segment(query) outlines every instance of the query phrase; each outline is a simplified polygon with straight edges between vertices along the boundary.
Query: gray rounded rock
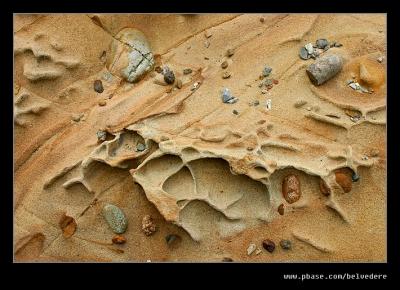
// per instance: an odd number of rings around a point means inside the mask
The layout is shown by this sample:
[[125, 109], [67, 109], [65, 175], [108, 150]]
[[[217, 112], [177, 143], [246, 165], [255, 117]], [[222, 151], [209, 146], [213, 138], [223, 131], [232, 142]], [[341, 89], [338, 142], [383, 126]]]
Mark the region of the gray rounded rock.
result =
[[291, 249], [292, 245], [290, 240], [281, 240], [280, 243], [281, 248], [287, 250]]
[[125, 232], [127, 228], [128, 223], [124, 213], [123, 212], [120, 208], [114, 205], [110, 204], [106, 204], [103, 208], [102, 212], [105, 219], [110, 227], [113, 231], [114, 233], [121, 234]]
[[310, 54], [309, 56], [307, 49], [305, 47], [301, 47], [300, 50], [299, 54], [300, 58], [304, 60], [308, 60], [310, 58]]
[[316, 42], [316, 46], [321, 49], [323, 49], [327, 46], [329, 46], [329, 43], [327, 39], [318, 39]]
[[314, 63], [309, 66], [306, 71], [312, 83], [317, 86], [322, 84], [332, 78], [341, 71], [343, 64], [342, 58], [338, 55], [331, 55], [322, 57]]

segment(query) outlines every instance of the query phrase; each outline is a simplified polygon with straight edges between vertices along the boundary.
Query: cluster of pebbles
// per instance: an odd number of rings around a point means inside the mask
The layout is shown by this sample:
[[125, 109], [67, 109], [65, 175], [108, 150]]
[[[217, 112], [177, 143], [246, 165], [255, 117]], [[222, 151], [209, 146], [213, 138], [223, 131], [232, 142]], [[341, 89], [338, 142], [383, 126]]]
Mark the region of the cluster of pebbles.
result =
[[318, 39], [315, 44], [309, 43], [304, 46], [300, 48], [299, 55], [301, 59], [306, 60], [310, 59], [311, 58], [315, 59], [320, 56], [321, 53], [326, 52], [329, 48], [334, 47], [340, 47], [343, 45], [342, 44], [335, 41], [331, 42], [330, 42], [326, 39]]

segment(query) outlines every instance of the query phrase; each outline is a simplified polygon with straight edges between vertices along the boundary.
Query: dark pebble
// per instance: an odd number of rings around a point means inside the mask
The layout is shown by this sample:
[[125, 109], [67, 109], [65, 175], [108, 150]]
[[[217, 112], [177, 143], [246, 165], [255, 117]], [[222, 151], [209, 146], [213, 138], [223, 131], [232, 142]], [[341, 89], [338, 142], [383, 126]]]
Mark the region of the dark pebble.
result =
[[228, 257], [224, 257], [222, 260], [222, 262], [233, 262], [233, 259], [232, 259]]
[[175, 80], [175, 76], [173, 72], [174, 71], [168, 70], [164, 73], [164, 79], [167, 84], [173, 84]]
[[275, 244], [272, 240], [268, 239], [267, 239], [265, 240], [264, 240], [262, 244], [264, 249], [271, 253], [275, 250]]
[[327, 39], [318, 39], [316, 42], [316, 46], [321, 49], [323, 49], [327, 46], [329, 46], [329, 43]]
[[102, 81], [100, 80], [95, 80], [94, 83], [94, 90], [98, 93], [102, 93], [104, 90], [102, 83]]
[[160, 66], [156, 66], [158, 67], [155, 67], [155, 71], [158, 73], [161, 73], [162, 72], [162, 68]]
[[232, 114], [238, 115], [240, 113], [236, 110], [231, 111], [234, 113]]
[[304, 47], [301, 47], [299, 54], [300, 58], [304, 60], [308, 60], [310, 58], [310, 54], [309, 56], [307, 49], [303, 46]]
[[282, 249], [288, 250], [291, 249], [292, 245], [290, 240], [281, 240], [280, 243], [280, 247], [281, 245]]
[[278, 208], [278, 212], [280, 215], [284, 215], [284, 204], [280, 204]]
[[186, 69], [184, 69], [183, 72], [184, 75], [191, 74], [192, 73], [192, 69], [188, 68]]
[[352, 180], [353, 182], [357, 182], [360, 178], [360, 176], [356, 173], [354, 172], [352, 175]]
[[174, 234], [168, 234], [165, 238], [166, 241], [168, 245], [170, 245], [175, 241], [179, 239], [179, 236], [178, 236]]

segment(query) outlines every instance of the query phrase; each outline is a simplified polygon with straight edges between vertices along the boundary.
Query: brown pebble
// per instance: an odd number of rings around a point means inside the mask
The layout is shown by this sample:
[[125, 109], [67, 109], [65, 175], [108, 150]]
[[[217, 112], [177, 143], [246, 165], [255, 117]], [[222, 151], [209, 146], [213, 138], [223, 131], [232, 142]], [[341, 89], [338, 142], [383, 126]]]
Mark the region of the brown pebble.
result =
[[231, 74], [231, 73], [227, 71], [223, 73], [225, 74], [222, 75], [223, 80], [224, 79], [230, 78]]
[[153, 234], [156, 230], [157, 229], [155, 224], [151, 216], [149, 215], [145, 215], [142, 220], [142, 231], [146, 234], [144, 235], [149, 236]]
[[280, 204], [278, 208], [278, 212], [280, 215], [284, 215], [284, 204]]
[[235, 51], [234, 53], [234, 49], [231, 48], [226, 51], [226, 56], [230, 57], [234, 55]]
[[188, 68], [187, 68], [183, 70], [183, 74], [185, 75], [190, 74], [192, 73], [192, 69]]
[[112, 238], [112, 242], [115, 244], [122, 244], [126, 243], [126, 241], [125, 237], [124, 237], [121, 235], [117, 235]]
[[162, 68], [160, 66], [156, 66], [155, 69], [155, 70], [157, 73], [161, 73], [162, 72]]
[[279, 81], [275, 79], [273, 79], [273, 84], [279, 84]]
[[283, 180], [282, 187], [282, 191], [284, 199], [290, 204], [291, 204], [299, 200], [301, 196], [301, 193], [300, 182], [297, 176], [295, 175], [287, 175]]
[[106, 105], [106, 101], [104, 100], [100, 100], [98, 103], [99, 106], [105, 106]]
[[335, 175], [336, 181], [341, 187], [345, 193], [347, 193], [351, 191], [352, 187], [352, 180], [351, 175], [341, 172], [335, 172]]
[[321, 193], [325, 195], [325, 196], [329, 196], [331, 192], [330, 188], [327, 185], [325, 181], [321, 178], [320, 181], [319, 186]]
[[228, 257], [224, 257], [222, 260], [222, 262], [233, 262], [233, 259]]
[[225, 61], [221, 63], [221, 67], [224, 69], [228, 67], [228, 63], [229, 62]]
[[275, 250], [275, 243], [271, 240], [269, 239], [265, 239], [262, 243], [264, 249], [271, 253]]
[[264, 23], [265, 22], [265, 18], [264, 17], [260, 17], [260, 19], [259, 19], [261, 23]]
[[94, 90], [98, 93], [102, 93], [104, 90], [102, 83], [102, 81], [100, 80], [95, 80], [94, 83]]
[[177, 79], [176, 83], [176, 87], [179, 89], [183, 88], [182, 87], [182, 81], [179, 79]]

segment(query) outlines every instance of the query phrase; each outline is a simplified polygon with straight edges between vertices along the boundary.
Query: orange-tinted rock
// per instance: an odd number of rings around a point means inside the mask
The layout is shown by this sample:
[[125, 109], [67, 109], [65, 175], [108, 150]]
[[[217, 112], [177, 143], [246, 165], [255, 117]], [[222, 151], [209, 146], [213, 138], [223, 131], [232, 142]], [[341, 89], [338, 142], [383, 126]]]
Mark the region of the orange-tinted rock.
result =
[[327, 186], [326, 182], [322, 179], [320, 179], [320, 183], [319, 185], [321, 193], [322, 193], [326, 196], [329, 196], [331, 192], [330, 188]]
[[284, 204], [280, 204], [278, 208], [278, 212], [280, 215], [284, 215]]
[[290, 204], [295, 202], [299, 200], [301, 196], [301, 193], [300, 182], [297, 176], [293, 175], [289, 175], [284, 178], [282, 185], [282, 190], [283, 196], [288, 203]]
[[117, 235], [112, 238], [112, 242], [115, 244], [122, 244], [126, 243], [126, 241], [125, 237], [124, 237], [120, 235]]
[[335, 172], [336, 181], [341, 187], [345, 193], [347, 193], [351, 191], [352, 187], [352, 180], [351, 175], [348, 174], [343, 172]]

